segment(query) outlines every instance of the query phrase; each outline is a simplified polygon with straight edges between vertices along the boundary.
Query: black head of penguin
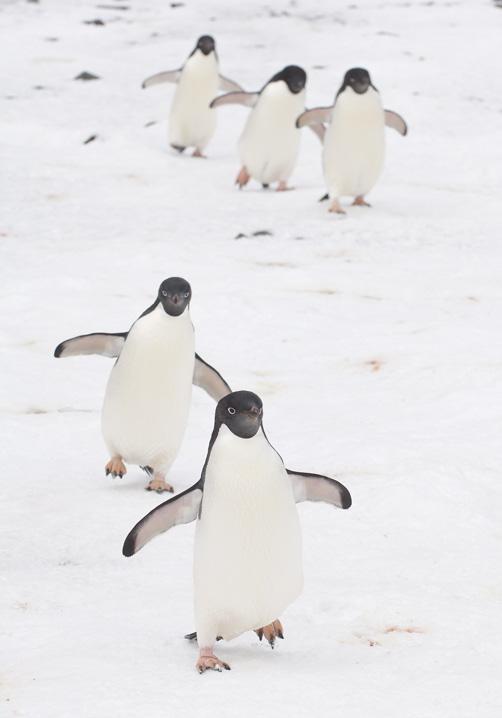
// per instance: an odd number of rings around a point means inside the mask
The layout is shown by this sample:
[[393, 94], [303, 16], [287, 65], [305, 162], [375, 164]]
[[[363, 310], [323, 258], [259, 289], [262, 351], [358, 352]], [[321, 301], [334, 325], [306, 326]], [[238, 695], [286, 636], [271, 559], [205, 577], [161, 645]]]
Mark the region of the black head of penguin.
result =
[[371, 87], [376, 90], [376, 89], [372, 84], [369, 72], [363, 68], [352, 68], [346, 72], [342, 85], [337, 94], [338, 95], [344, 91], [348, 87], [358, 94], [363, 94]]
[[215, 41], [213, 37], [208, 35], [204, 35], [199, 37], [193, 52], [196, 52], [196, 50], [200, 50], [203, 54], [207, 56], [212, 52], [215, 52]]
[[237, 391], [229, 394], [221, 399], [218, 404], [216, 410], [216, 421], [226, 425], [232, 433], [241, 438], [247, 439], [253, 437], [261, 427], [263, 415], [263, 407], [261, 399], [255, 394], [249, 391]]
[[191, 289], [190, 285], [185, 279], [178, 277], [172, 277], [163, 281], [160, 286], [158, 292], [158, 300], [162, 305], [166, 313], [172, 316], [179, 316], [184, 312], [191, 299]]
[[286, 67], [271, 78], [267, 84], [269, 84], [273, 82], [284, 81], [292, 94], [297, 94], [303, 90], [306, 84], [307, 78], [307, 74], [301, 67], [292, 65]]

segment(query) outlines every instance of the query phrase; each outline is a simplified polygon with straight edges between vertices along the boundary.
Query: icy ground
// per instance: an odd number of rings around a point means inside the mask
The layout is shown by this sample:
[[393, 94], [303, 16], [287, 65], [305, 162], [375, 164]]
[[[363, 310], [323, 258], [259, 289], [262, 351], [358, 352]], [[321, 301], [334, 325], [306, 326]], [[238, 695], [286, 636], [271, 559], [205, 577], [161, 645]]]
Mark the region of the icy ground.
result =
[[[342, 718], [499, 718], [502, 706], [501, 450], [502, 320], [501, 272], [502, 86], [498, 63], [502, 10], [487, 0], [404, 2], [397, 0], [194, 2], [175, 7], [164, 0], [39, 0], [1, 0], [2, 72], [0, 233], [2, 346], [1, 377], [2, 458], [0, 714], [6, 718], [111, 718], [183, 716], [336, 716]], [[121, 555], [122, 541], [133, 524], [162, 498], [143, 491], [145, 477], [134, 467], [123, 481], [104, 479], [105, 453], [98, 415], [111, 361], [98, 357], [56, 361], [51, 354], [57, 342], [78, 332], [124, 330], [152, 300], [161, 279], [177, 273], [191, 280], [198, 352], [220, 370], [234, 387], [254, 389], [265, 399], [265, 430], [290, 467], [337, 475], [353, 492], [353, 508], [345, 513], [322, 505], [303, 505], [305, 593], [282, 617], [287, 637], [273, 652], [250, 633], [218, 649], [234, 670], [223, 675], [194, 673], [195, 649], [182, 635], [193, 628], [191, 574], [193, 525], [176, 528], [127, 561]], [[406, 139], [389, 130], [385, 175], [370, 196], [373, 209], [350, 208], [347, 218], [333, 218], [317, 200], [323, 191], [318, 140], [306, 130], [291, 193], [263, 192], [255, 185], [239, 193], [232, 185], [238, 166], [235, 146], [247, 109], [221, 108], [218, 129], [205, 161], [175, 156], [166, 148], [166, 118], [173, 87], [166, 85], [141, 92], [140, 81], [154, 72], [179, 66], [202, 32], [216, 36], [223, 73], [253, 90], [289, 62], [303, 65], [309, 73], [308, 105], [330, 102], [346, 68], [368, 66], [387, 106], [403, 114], [411, 129]], [[189, 430], [170, 479], [181, 490], [199, 477], [212, 425], [213, 402], [195, 389]], [[83, 70], [100, 76], [98, 81], [74, 81]]]

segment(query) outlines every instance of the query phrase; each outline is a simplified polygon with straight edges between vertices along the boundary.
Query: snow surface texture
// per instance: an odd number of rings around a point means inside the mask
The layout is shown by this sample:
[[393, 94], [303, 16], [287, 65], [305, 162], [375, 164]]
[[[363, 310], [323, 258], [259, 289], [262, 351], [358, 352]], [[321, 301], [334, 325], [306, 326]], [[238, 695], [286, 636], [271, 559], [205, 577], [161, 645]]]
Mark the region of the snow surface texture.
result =
[[[489, 1], [223, 2], [187, 2], [178, 8], [163, 0], [108, 0], [1, 1], [2, 43], [1, 186], [2, 446], [0, 714], [8, 718], [110, 718], [182, 716], [340, 716], [344, 718], [481, 718], [500, 716], [502, 639], [501, 606], [501, 388], [502, 380], [500, 199], [502, 156], [502, 87], [495, 59], [502, 29], [502, 11]], [[184, 275], [192, 282], [197, 351], [221, 371], [234, 388], [254, 389], [264, 398], [266, 431], [290, 467], [335, 475], [351, 489], [354, 505], [347, 513], [319, 505], [299, 506], [304, 535], [305, 591], [283, 617], [286, 639], [273, 651], [250, 633], [216, 651], [233, 666], [231, 673], [196, 675], [196, 649], [182, 637], [193, 628], [191, 570], [194, 524], [176, 528], [128, 560], [121, 556], [122, 541], [133, 524], [162, 498], [144, 491], [145, 475], [133, 467], [122, 481], [103, 477], [106, 454], [100, 432], [100, 407], [111, 361], [103, 358], [52, 359], [54, 345], [77, 332], [125, 330], [151, 301], [161, 280], [170, 275]], [[333, 217], [317, 199], [324, 193], [318, 140], [305, 129], [291, 193], [263, 192], [255, 183], [239, 193], [232, 185], [238, 169], [236, 146], [248, 109], [229, 106], [218, 111], [218, 129], [205, 161], [175, 155], [166, 146], [170, 84], [140, 91], [145, 76], [179, 66], [201, 33], [215, 34], [223, 73], [253, 91], [287, 63], [298, 63], [308, 70], [308, 106], [331, 102], [346, 68], [367, 66], [388, 107], [404, 115], [411, 130], [406, 139], [389, 130], [385, 174], [368, 198], [374, 208], [350, 208], [346, 218]], [[186, 440], [169, 478], [179, 491], [198, 478], [209, 440], [214, 404], [196, 388]], [[101, 79], [74, 81], [84, 70]]]

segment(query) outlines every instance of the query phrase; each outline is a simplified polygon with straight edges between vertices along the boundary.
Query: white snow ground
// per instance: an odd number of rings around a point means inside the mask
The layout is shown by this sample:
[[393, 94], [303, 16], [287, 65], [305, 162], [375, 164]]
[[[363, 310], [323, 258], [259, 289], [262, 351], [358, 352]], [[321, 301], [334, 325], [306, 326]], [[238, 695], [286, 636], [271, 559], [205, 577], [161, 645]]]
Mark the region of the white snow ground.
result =
[[[175, 8], [163, 0], [2, 1], [1, 166], [2, 465], [0, 714], [9, 717], [311, 716], [430, 718], [498, 718], [502, 707], [501, 452], [502, 319], [500, 221], [502, 166], [502, 85], [497, 62], [502, 12], [487, 0], [338, 2], [187, 2]], [[193, 525], [177, 528], [128, 561], [121, 556], [122, 541], [133, 524], [162, 498], [143, 492], [144, 476], [133, 468], [122, 482], [105, 479], [99, 411], [110, 362], [102, 357], [55, 361], [51, 351], [65, 337], [94, 330], [124, 330], [151, 301], [161, 280], [176, 273], [191, 280], [198, 352], [223, 372], [234, 388], [250, 388], [263, 395], [268, 436], [291, 467], [336, 475], [351, 489], [354, 504], [348, 513], [317, 505], [300, 506], [304, 535], [305, 591], [283, 617], [287, 637], [273, 652], [250, 634], [217, 649], [234, 670], [200, 677], [194, 672], [195, 650], [182, 636], [193, 628], [191, 576]], [[235, 145], [247, 110], [223, 107], [207, 161], [175, 156], [166, 148], [166, 119], [172, 86], [139, 90], [143, 77], [180, 64], [202, 32], [216, 36], [223, 72], [253, 90], [287, 63], [302, 64], [309, 72], [308, 105], [330, 102], [345, 70], [354, 65], [368, 66], [387, 106], [405, 115], [411, 131], [405, 140], [389, 130], [386, 172], [370, 197], [373, 209], [350, 209], [346, 219], [334, 218], [316, 201], [323, 191], [318, 140], [306, 130], [291, 192], [279, 195], [254, 186], [240, 193], [232, 187], [238, 164]], [[189, 430], [171, 478], [179, 490], [199, 477], [212, 425], [213, 403], [195, 389]], [[99, 82], [73, 81], [82, 70], [100, 75]], [[234, 239], [237, 234], [267, 229], [272, 235]], [[106, 26], [83, 24], [99, 17]]]

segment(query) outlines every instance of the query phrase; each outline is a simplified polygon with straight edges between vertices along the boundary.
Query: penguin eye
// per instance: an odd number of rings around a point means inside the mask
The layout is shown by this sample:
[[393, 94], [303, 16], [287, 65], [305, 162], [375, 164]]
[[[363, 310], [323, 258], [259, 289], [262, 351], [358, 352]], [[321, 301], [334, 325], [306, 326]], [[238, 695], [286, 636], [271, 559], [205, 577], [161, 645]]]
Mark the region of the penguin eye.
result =
[[227, 411], [228, 411], [229, 414], [234, 415], [236, 413], [236, 409], [233, 407], [228, 407]]
[[167, 297], [167, 292], [166, 290], [162, 290], [162, 292], [161, 292], [164, 297]]
[[189, 292], [185, 292], [184, 295], [185, 298], [188, 298], [189, 296]]

